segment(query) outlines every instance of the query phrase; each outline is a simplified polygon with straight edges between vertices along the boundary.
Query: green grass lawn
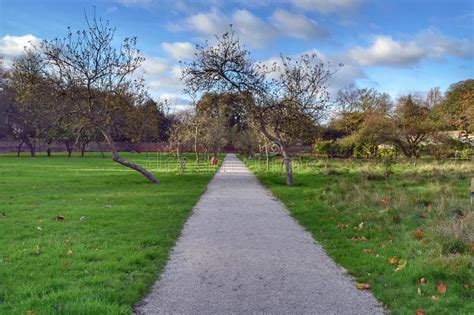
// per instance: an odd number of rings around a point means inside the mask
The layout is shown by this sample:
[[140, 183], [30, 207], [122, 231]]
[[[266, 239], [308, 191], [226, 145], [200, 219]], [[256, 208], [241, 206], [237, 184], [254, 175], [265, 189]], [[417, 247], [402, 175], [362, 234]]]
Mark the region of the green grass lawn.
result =
[[[269, 172], [265, 170], [264, 163], [251, 159], [246, 160], [247, 165], [256, 173], [258, 177], [288, 208], [293, 216], [321, 243], [332, 258], [348, 270], [359, 283], [368, 283], [377, 298], [394, 314], [415, 314], [417, 309], [423, 309], [428, 314], [474, 314], [473, 275], [474, 217], [473, 209], [469, 204], [470, 180], [474, 175], [474, 164], [470, 162], [456, 163], [422, 162], [416, 166], [410, 163], [397, 164], [393, 168], [394, 174], [386, 180], [383, 175], [385, 170], [383, 166], [373, 162], [325, 160], [303, 158], [295, 161], [295, 187], [285, 187], [284, 169], [281, 174], [278, 160], [271, 163]], [[445, 293], [440, 292], [444, 284], [447, 289]]]
[[[167, 256], [191, 210], [213, 175], [216, 167], [203, 167], [198, 170], [191, 162], [183, 174], [179, 174], [177, 162], [169, 155], [143, 154], [124, 154], [130, 159], [153, 170], [161, 181], [161, 185], [151, 185], [137, 172], [127, 169], [97, 154], [89, 154], [83, 158], [60, 155], [18, 158], [11, 155], [0, 155], [0, 314], [130, 314], [133, 306], [146, 293], [165, 265]], [[57, 215], [64, 216], [64, 221], [57, 221]]]

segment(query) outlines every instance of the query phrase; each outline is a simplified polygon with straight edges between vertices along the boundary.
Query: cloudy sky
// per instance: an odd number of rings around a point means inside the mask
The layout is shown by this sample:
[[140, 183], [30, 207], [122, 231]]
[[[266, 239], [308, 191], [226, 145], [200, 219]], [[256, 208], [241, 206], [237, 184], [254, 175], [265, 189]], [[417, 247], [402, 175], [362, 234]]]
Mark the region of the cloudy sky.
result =
[[231, 23], [241, 39], [251, 51], [254, 59], [262, 61], [272, 60], [282, 54], [293, 56], [308, 52], [317, 52], [320, 58], [328, 61], [335, 67], [341, 63], [345, 66], [339, 70], [331, 82], [331, 92], [352, 83], [365, 87], [372, 87], [391, 94], [394, 98], [404, 93], [427, 90], [437, 86], [444, 90], [452, 83], [474, 77], [474, 1], [465, 0], [201, 0], [34, 0], [0, 0], [0, 56], [10, 58], [21, 53], [26, 43], [64, 36], [69, 25], [72, 29], [82, 29], [84, 25], [84, 12], [92, 13], [95, 5], [97, 14], [117, 28], [117, 40], [137, 35], [139, 47], [146, 58], [144, 69], [151, 94], [156, 98], [169, 98], [172, 104], [185, 104], [179, 79], [180, 73], [179, 61], [192, 57], [195, 44], [213, 39], [214, 34], [225, 32]]

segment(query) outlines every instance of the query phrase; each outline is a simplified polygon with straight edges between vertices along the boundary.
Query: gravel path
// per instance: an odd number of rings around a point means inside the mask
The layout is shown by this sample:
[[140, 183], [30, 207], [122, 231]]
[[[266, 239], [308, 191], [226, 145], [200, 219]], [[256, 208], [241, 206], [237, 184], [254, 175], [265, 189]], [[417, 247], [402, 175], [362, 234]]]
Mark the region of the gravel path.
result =
[[302, 314], [383, 314], [383, 310], [370, 292], [357, 290], [352, 279], [344, 274], [344, 270], [333, 262], [305, 230], [291, 217], [287, 211], [258, 181], [235, 155], [228, 155], [219, 171], [213, 179], [188, 220], [160, 280], [156, 282], [151, 292], [135, 310], [140, 314]]

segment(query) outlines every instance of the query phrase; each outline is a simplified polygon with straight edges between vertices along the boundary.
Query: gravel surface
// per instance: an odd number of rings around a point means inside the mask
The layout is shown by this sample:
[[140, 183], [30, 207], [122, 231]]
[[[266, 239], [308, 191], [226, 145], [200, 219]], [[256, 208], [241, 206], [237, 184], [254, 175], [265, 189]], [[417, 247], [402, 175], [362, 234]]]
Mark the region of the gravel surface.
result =
[[206, 192], [195, 207], [171, 255], [161, 279], [156, 282], [151, 293], [135, 308], [138, 314], [256, 314], [384, 314], [383, 309], [369, 291], [361, 291], [355, 288], [355, 283], [344, 271], [329, 258], [322, 248], [289, 214], [282, 204], [260, 185], [255, 177], [235, 155], [228, 155], [219, 171], [209, 185]]

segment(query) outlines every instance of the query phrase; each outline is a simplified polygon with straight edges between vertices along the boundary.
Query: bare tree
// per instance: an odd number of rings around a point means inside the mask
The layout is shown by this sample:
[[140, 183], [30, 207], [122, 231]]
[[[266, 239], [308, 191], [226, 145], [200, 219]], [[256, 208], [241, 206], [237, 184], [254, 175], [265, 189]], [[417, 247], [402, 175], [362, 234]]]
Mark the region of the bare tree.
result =
[[61, 39], [44, 40], [38, 49], [48, 62], [49, 67], [47, 74], [52, 83], [56, 85], [58, 89], [72, 100], [74, 108], [71, 112], [75, 116], [76, 128], [79, 133], [88, 129], [93, 129], [99, 132], [110, 146], [114, 161], [122, 165], [138, 171], [154, 184], [160, 183], [149, 171], [121, 157], [112, 136], [112, 131], [116, 126], [115, 122], [129, 111], [123, 109], [130, 104], [126, 102], [132, 100], [143, 91], [143, 80], [134, 76], [135, 71], [139, 68], [143, 61], [136, 46], [136, 38], [125, 38], [119, 49], [115, 48], [113, 44], [115, 29], [110, 27], [108, 23], [94, 17], [90, 22], [86, 16], [87, 28], [81, 31], [73, 32], [69, 29], [67, 36]]
[[425, 99], [425, 103], [428, 108], [433, 108], [439, 105], [443, 100], [443, 96], [441, 92], [439, 87], [433, 87], [435, 88], [431, 88], [428, 92]]
[[268, 139], [277, 144], [285, 161], [287, 185], [293, 185], [293, 176], [291, 160], [288, 148], [292, 141], [295, 129], [305, 128], [301, 122], [306, 121], [317, 122], [323, 117], [329, 98], [326, 86], [328, 80], [333, 73], [328, 69], [328, 65], [320, 61], [315, 54], [307, 54], [295, 59], [282, 56], [280, 64], [274, 64], [269, 66], [253, 61], [249, 53], [232, 31], [216, 37], [217, 43], [213, 46], [206, 45], [199, 46], [194, 60], [190, 63], [184, 64], [182, 77], [189, 93], [224, 92], [238, 93], [244, 97], [240, 105], [242, 113], [257, 124], [259, 129]]
[[180, 155], [182, 151], [186, 146], [190, 146], [193, 142], [194, 131], [193, 124], [193, 118], [194, 116], [191, 110], [188, 109], [177, 113], [174, 116], [172, 125], [170, 129], [169, 142], [172, 149], [176, 151], [176, 156], [179, 161], [181, 157]]

